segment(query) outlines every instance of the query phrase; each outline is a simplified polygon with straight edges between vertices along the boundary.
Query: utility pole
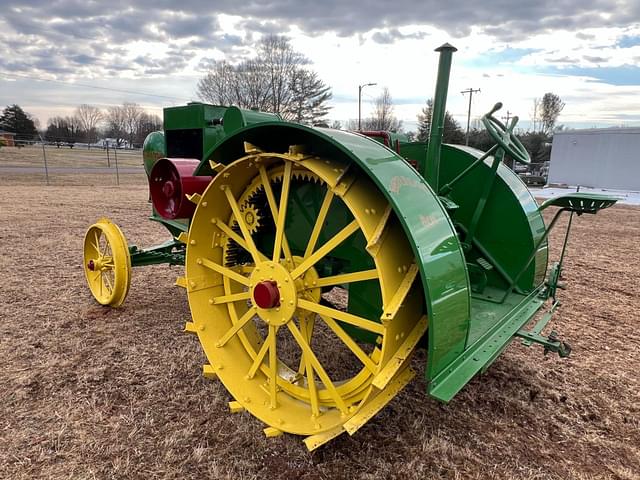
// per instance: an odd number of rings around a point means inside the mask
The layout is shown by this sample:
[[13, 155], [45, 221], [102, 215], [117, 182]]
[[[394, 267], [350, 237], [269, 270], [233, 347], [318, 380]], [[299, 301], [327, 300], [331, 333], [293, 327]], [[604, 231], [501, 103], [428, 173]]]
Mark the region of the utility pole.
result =
[[374, 86], [378, 84], [374, 83], [367, 83], [358, 86], [358, 131], [361, 131], [361, 93], [363, 88], [367, 86]]
[[507, 128], [509, 125], [509, 121], [511, 117], [512, 119], [512, 112], [511, 112], [507, 110], [506, 115], [507, 116], [500, 117], [504, 120], [505, 120]]
[[468, 147], [469, 142], [470, 120], [471, 109], [472, 99], [473, 94], [481, 91], [482, 90], [478, 89], [469, 88], [460, 92], [464, 95], [463, 96], [468, 93], [469, 95], [468, 115], [467, 122], [467, 126], [465, 140], [465, 145], [467, 145]]

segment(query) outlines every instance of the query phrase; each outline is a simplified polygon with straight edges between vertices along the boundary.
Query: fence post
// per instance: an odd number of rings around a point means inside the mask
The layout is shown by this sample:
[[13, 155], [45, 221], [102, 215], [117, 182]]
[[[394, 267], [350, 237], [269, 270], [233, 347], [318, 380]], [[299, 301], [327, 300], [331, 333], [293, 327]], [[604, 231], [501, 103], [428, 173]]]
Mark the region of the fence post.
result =
[[46, 184], [48, 186], [50, 186], [49, 178], [48, 173], [48, 168], [46, 156], [45, 147], [44, 141], [41, 135], [39, 135], [41, 142], [43, 154], [45, 172]]
[[119, 172], [118, 168], [117, 149], [117, 145], [116, 148], [114, 148], [115, 169], [116, 169], [116, 180], [118, 187], [119, 185]]
[[107, 160], [108, 168], [110, 168], [110, 164], [109, 149], [109, 145], [108, 141], [106, 142], [106, 146]]

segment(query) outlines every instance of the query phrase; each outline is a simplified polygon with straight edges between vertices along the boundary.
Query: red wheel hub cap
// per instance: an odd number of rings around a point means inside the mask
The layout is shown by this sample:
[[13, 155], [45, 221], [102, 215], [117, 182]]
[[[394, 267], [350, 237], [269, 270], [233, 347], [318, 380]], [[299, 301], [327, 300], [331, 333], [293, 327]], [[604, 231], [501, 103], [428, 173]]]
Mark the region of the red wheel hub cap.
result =
[[262, 281], [256, 285], [253, 291], [253, 298], [255, 303], [259, 308], [268, 309], [276, 307], [280, 305], [280, 293], [277, 286], [277, 283], [273, 281]]

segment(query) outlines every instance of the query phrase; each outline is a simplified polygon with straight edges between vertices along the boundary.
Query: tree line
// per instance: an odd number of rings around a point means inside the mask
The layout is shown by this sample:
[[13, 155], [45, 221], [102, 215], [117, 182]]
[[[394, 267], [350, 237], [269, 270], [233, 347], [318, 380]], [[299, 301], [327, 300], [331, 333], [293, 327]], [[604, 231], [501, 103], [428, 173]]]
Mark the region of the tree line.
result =
[[26, 142], [41, 139], [54, 143], [59, 147], [63, 145], [72, 147], [77, 143], [95, 144], [100, 138], [111, 138], [118, 147], [126, 145], [131, 146], [141, 146], [148, 134], [154, 131], [162, 129], [162, 121], [159, 116], [145, 111], [141, 106], [135, 103], [126, 102], [121, 105], [111, 106], [104, 110], [92, 105], [84, 104], [77, 107], [72, 115], [66, 116], [55, 116], [48, 119], [45, 128], [39, 132], [37, 120], [18, 105], [14, 104], [6, 107], [0, 116], [0, 129], [8, 131], [16, 134], [16, 142]]

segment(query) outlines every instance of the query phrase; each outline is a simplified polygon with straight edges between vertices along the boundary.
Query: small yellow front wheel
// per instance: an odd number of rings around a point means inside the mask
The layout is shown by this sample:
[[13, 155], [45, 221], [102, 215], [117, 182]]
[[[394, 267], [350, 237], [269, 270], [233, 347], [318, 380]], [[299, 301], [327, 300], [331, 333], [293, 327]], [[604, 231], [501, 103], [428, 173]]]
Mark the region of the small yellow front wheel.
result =
[[84, 239], [84, 256], [83, 260], [84, 270], [88, 285], [94, 298], [101, 304], [116, 307], [121, 306], [127, 296], [131, 279], [131, 259], [126, 239], [119, 227], [107, 219], [103, 217], [88, 229]]

